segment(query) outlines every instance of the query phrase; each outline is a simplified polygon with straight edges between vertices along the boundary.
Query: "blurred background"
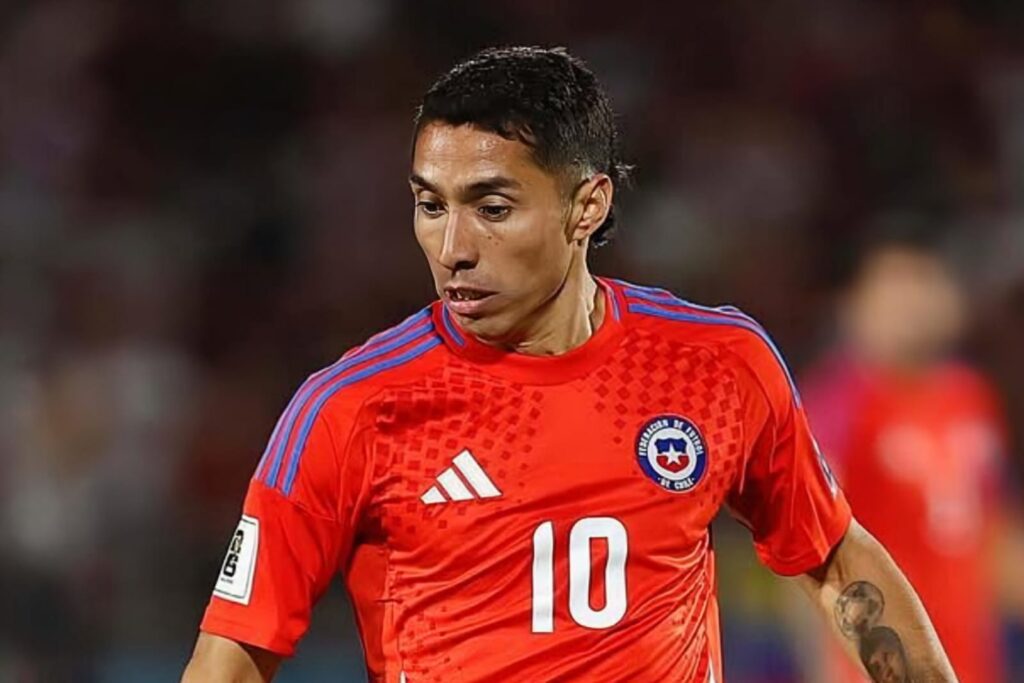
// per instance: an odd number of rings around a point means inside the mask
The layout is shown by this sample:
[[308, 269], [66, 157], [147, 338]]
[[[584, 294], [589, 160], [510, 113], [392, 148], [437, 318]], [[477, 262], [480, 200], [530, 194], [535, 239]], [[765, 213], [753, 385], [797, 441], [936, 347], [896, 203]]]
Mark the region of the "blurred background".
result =
[[[700, 3], [384, 0], [3, 1], [0, 15], [0, 681], [175, 681], [187, 657], [252, 471], [279, 411], [305, 376], [432, 299], [431, 281], [413, 240], [407, 178], [411, 115], [420, 93], [453, 61], [491, 44], [565, 45], [591, 63], [619, 111], [625, 157], [637, 165], [636, 190], [623, 194], [619, 239], [593, 255], [596, 272], [664, 286], [694, 301], [738, 304], [767, 325], [804, 381], [813, 422], [860, 516], [876, 518], [881, 538], [887, 519], [903, 521], [903, 535], [887, 540], [900, 562], [925, 564], [911, 580], [970, 598], [971, 632], [942, 634], [999, 661], [998, 680], [1024, 680], [1019, 516], [1024, 389], [1024, 3], [1002, 0], [888, 2], [861, 0], [728, 0]], [[729, 683], [838, 682], [815, 624], [787, 584], [758, 567], [745, 531], [727, 518], [716, 526]], [[298, 658], [283, 667], [281, 681], [363, 681], [360, 650], [340, 588], [323, 602]], [[880, 492], [907, 502], [903, 510], [878, 507]]]

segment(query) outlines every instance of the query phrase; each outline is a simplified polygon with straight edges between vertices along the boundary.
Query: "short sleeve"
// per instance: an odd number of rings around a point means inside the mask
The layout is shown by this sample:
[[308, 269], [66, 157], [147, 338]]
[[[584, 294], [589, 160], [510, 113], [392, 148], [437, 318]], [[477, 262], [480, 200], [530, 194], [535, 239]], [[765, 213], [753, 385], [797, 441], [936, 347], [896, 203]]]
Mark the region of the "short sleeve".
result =
[[730, 509], [752, 532], [756, 551], [761, 560], [776, 573], [789, 576], [804, 573], [820, 566], [845, 534], [851, 519], [850, 508], [812, 434], [796, 388], [780, 354], [759, 327], [756, 332], [746, 333], [743, 342], [734, 347], [740, 366], [738, 383], [744, 396], [744, 429], [746, 458], [742, 472], [728, 501]]
[[366, 486], [365, 450], [359, 446], [356, 409], [330, 404], [313, 414], [308, 406], [296, 405], [300, 393], [278, 423], [245, 497], [241, 519], [230, 540], [210, 601], [201, 624], [201, 630], [290, 657], [309, 626], [312, 609], [348, 556], [359, 523]]

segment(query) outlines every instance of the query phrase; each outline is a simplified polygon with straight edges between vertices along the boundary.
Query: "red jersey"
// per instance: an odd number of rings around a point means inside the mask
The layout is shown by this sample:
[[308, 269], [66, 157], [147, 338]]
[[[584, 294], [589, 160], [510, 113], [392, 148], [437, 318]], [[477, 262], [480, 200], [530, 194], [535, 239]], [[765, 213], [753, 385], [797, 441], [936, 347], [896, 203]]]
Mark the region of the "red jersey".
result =
[[[841, 356], [829, 359], [808, 378], [807, 402], [817, 434], [836, 464], [843, 487], [859, 521], [885, 545], [922, 598], [961, 683], [990, 683], [1003, 680], [998, 622], [989, 544], [997, 517], [1004, 428], [994, 395], [982, 377], [962, 365], [944, 364], [914, 377], [890, 373]], [[837, 653], [837, 670], [846, 670], [846, 680], [859, 681], [863, 678], [847, 668], [845, 657]]]
[[816, 448], [784, 362], [760, 326], [735, 309], [708, 309], [684, 302], [666, 292], [600, 280], [607, 305], [604, 323], [587, 342], [560, 356], [538, 357], [506, 352], [481, 343], [458, 328], [440, 301], [344, 356], [339, 362], [311, 376], [286, 408], [256, 472], [201, 629], [290, 656], [309, 623], [311, 608], [337, 572], [343, 573], [354, 606], [370, 679], [375, 682], [570, 681], [607, 682], [722, 681], [713, 557], [708, 525], [725, 504], [751, 528], [760, 559], [780, 574], [799, 574], [820, 565], [848, 527], [850, 511]]

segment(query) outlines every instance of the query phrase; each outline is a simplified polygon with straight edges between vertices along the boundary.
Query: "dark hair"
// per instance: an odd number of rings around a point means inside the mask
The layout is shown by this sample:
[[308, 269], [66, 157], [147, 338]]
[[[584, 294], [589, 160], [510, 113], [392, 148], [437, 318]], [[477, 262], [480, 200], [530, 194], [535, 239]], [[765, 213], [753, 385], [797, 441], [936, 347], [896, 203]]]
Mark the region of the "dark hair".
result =
[[[453, 125], [469, 124], [509, 139], [519, 140], [531, 148], [534, 158], [541, 167], [554, 173], [607, 173], [616, 184], [628, 185], [630, 168], [618, 158], [618, 136], [611, 107], [595, 76], [583, 61], [571, 55], [564, 48], [506, 47], [486, 49], [457, 64], [435, 82], [426, 93], [415, 117], [414, 140], [426, 124], [438, 121]], [[598, 246], [607, 242], [615, 224], [614, 206], [605, 221], [592, 236], [592, 243]]]
[[864, 225], [861, 230], [847, 239], [842, 248], [835, 250], [831, 270], [831, 284], [838, 288], [846, 288], [855, 284], [878, 255], [896, 250], [933, 257], [941, 261], [946, 262], [945, 243], [945, 231], [939, 226], [943, 223], [940, 218], [924, 211], [892, 210], [876, 216]]

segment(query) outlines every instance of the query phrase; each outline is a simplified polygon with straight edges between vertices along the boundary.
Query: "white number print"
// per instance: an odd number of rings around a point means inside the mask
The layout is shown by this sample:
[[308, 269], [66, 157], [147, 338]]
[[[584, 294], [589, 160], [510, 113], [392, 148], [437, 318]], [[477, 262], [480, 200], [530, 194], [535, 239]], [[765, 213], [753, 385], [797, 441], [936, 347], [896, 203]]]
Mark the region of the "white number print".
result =
[[547, 521], [538, 526], [533, 535], [533, 567], [532, 632], [537, 633], [553, 633], [554, 591], [554, 564], [553, 559], [554, 539], [553, 522]]
[[[578, 520], [571, 528], [569, 536], [569, 614], [578, 625], [593, 629], [607, 629], [621, 621], [627, 611], [627, 593], [625, 568], [628, 555], [628, 539], [626, 527], [617, 519], [610, 517], [591, 517]], [[537, 633], [551, 633], [554, 629], [554, 523], [547, 520], [537, 527], [533, 535], [533, 567], [532, 632]], [[605, 602], [601, 609], [594, 610], [589, 602], [592, 574], [591, 542], [594, 538], [606, 540], [608, 554], [605, 566]]]

